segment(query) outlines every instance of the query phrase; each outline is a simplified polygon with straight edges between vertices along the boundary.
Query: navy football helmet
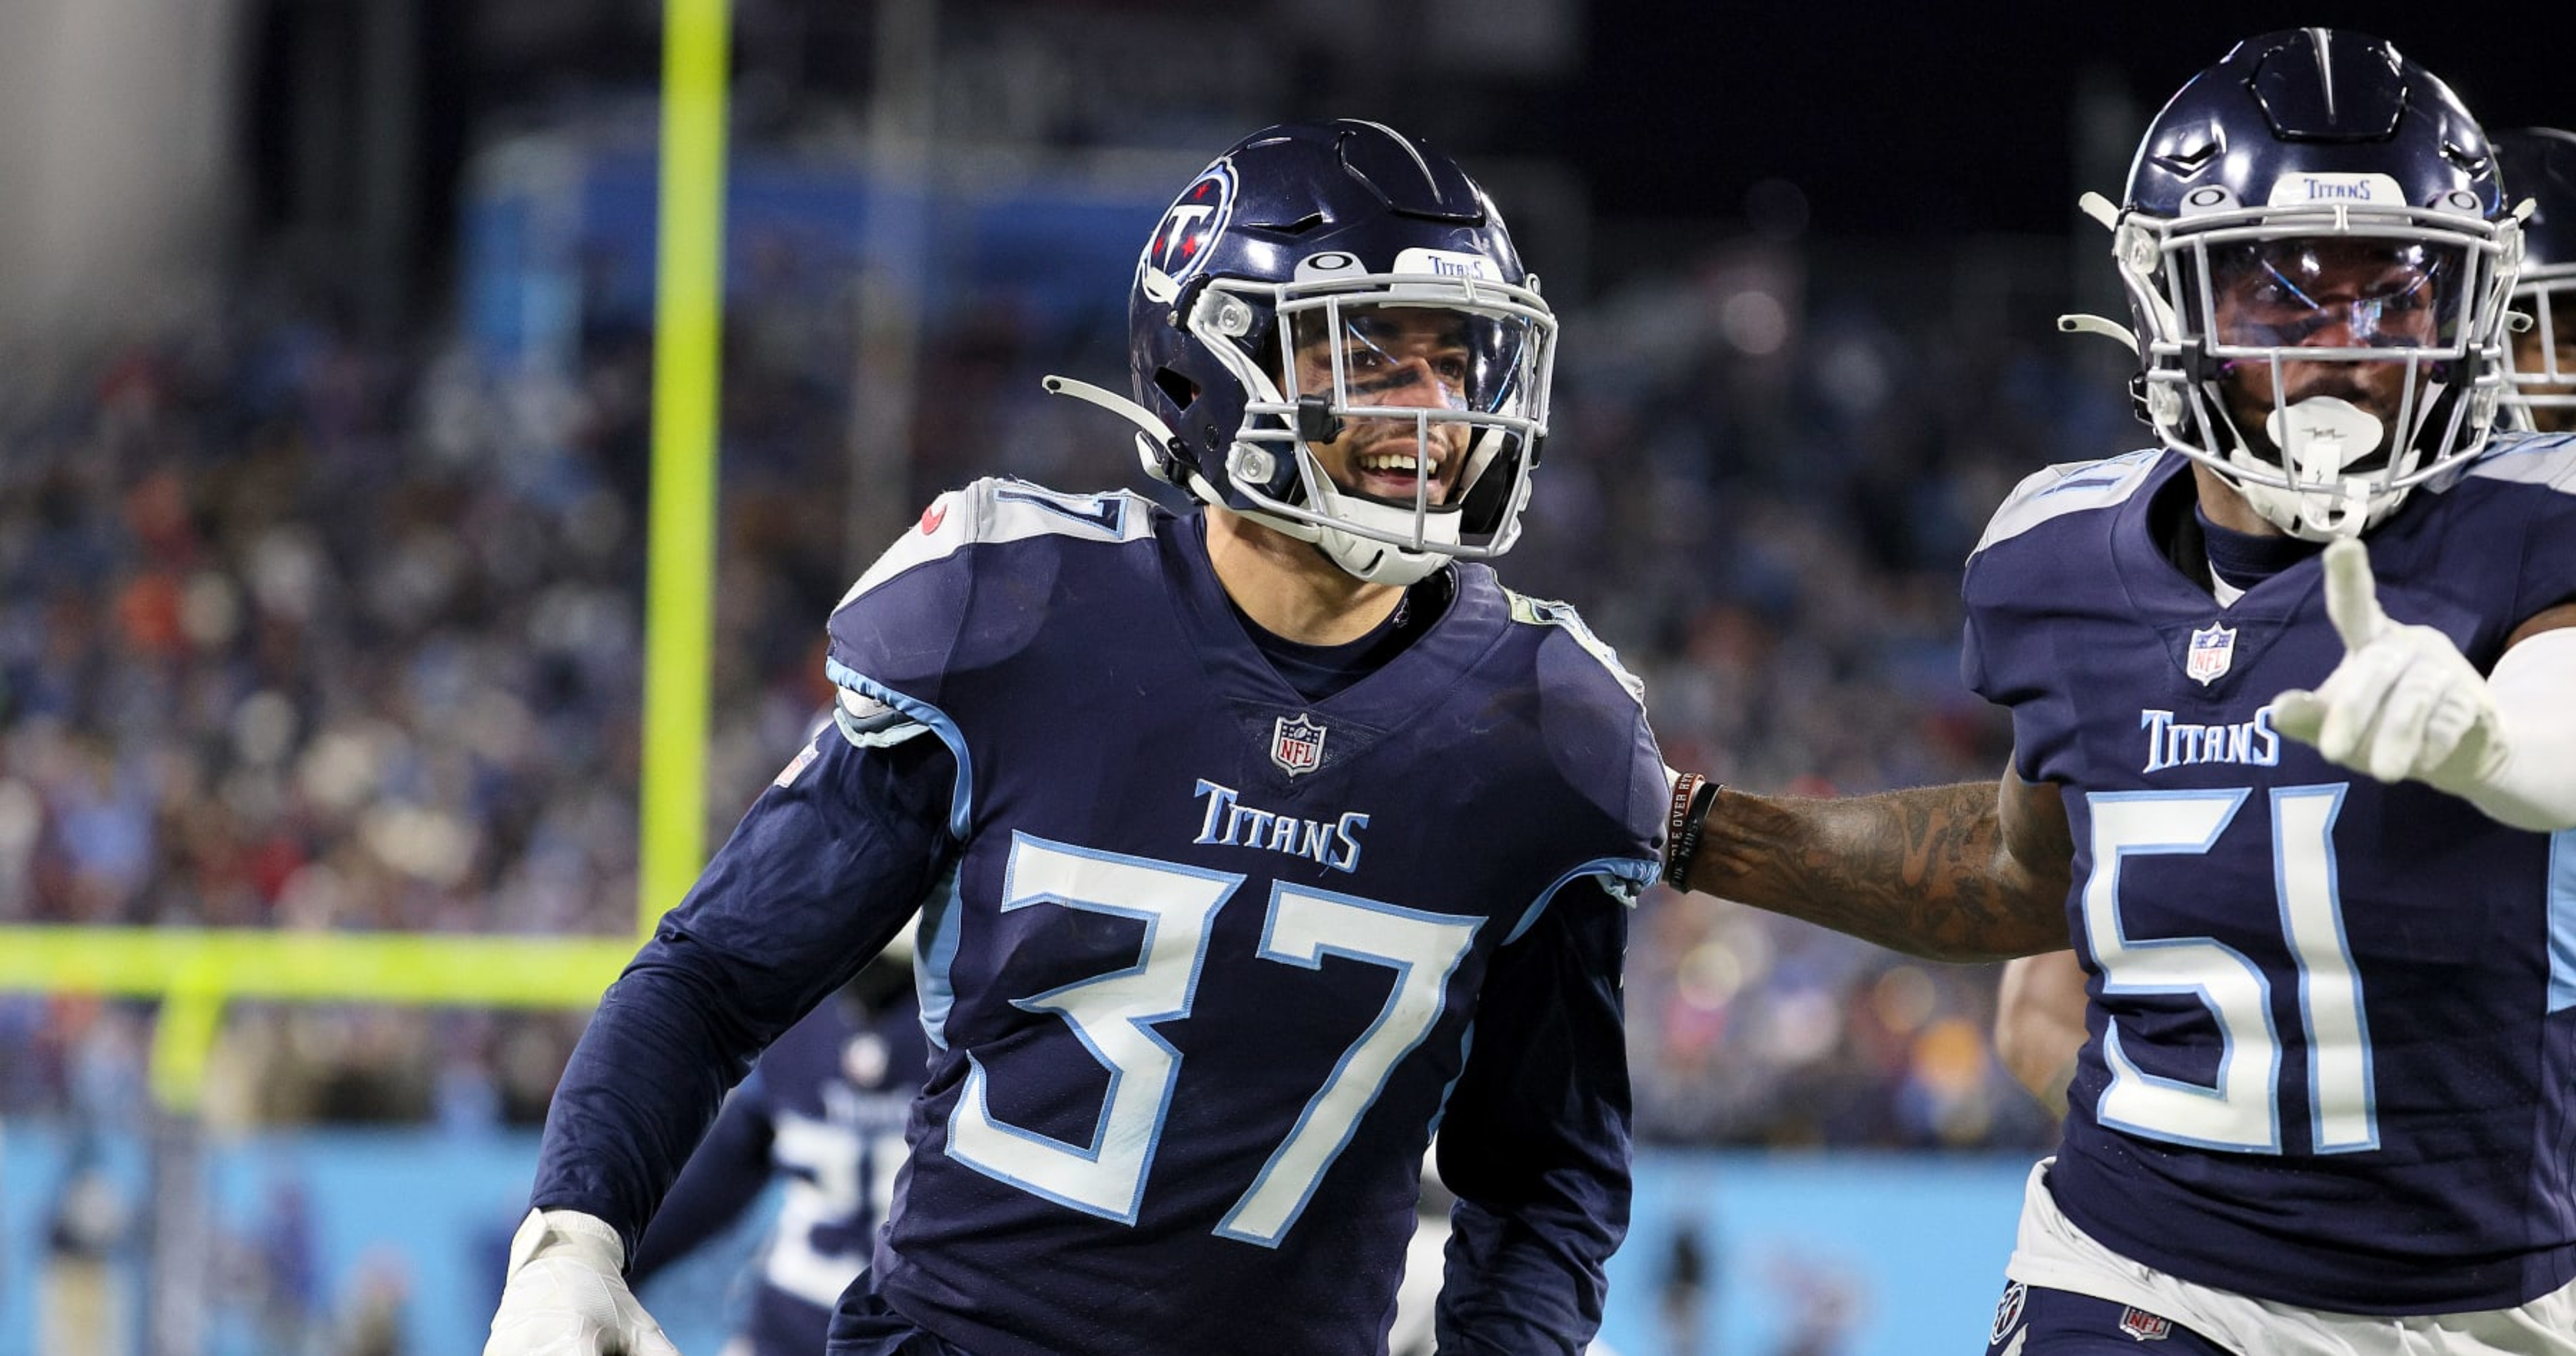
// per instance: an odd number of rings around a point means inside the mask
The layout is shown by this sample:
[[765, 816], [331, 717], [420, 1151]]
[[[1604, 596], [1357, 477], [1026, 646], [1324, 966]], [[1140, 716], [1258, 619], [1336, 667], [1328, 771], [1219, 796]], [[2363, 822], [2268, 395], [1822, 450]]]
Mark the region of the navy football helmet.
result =
[[2576, 133], [2554, 129], [2526, 129], [2495, 134], [2494, 144], [2509, 202], [2530, 201], [2533, 211], [2522, 221], [2523, 267], [2511, 297], [2511, 307], [2528, 327], [2511, 342], [2512, 382], [2504, 397], [2514, 422], [2521, 427], [2576, 431]]
[[[2132, 307], [2141, 412], [2164, 444], [2218, 471], [2272, 524], [2315, 541], [2357, 534], [2395, 510], [2410, 490], [2484, 450], [2506, 376], [2501, 348], [2505, 297], [2519, 264], [2520, 241], [2483, 131], [2445, 84], [2382, 40], [2350, 32], [2303, 28], [2248, 39], [2184, 86], [2155, 119], [2135, 156], [2122, 209], [2088, 196], [2087, 211], [2114, 229], [2114, 255]], [[2119, 331], [2110, 323], [2070, 317], [2066, 327]]]
[[[1340, 120], [1266, 128], [1235, 144], [1190, 183], [1166, 211], [1139, 258], [1130, 296], [1132, 400], [1055, 376], [1047, 388], [1112, 408], [1138, 424], [1146, 470], [1194, 495], [1315, 545], [1348, 572], [1372, 582], [1408, 584], [1452, 558], [1491, 558], [1512, 547], [1546, 433], [1556, 324], [1489, 197], [1446, 155], [1375, 122]], [[1318, 449], [1334, 448], [1339, 481]]]

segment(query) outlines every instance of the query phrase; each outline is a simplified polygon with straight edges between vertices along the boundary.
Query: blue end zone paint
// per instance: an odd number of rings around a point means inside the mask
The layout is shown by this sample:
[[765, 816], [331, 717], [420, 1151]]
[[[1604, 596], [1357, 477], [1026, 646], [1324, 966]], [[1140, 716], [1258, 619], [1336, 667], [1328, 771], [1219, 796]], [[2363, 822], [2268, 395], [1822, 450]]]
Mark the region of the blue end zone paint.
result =
[[[1627, 1244], [1614, 1259], [1605, 1341], [1627, 1356], [1665, 1349], [1660, 1293], [1679, 1230], [1699, 1230], [1712, 1284], [1703, 1305], [1702, 1351], [1777, 1351], [1801, 1328], [1801, 1295], [1842, 1291], [1853, 1302], [1846, 1356], [1903, 1356], [1976, 1347], [2001, 1292], [2028, 1163], [2018, 1158], [1863, 1152], [1799, 1155], [1645, 1149], [1639, 1155], [1634, 1223]], [[265, 1136], [207, 1149], [209, 1191], [222, 1233], [256, 1249], [287, 1183], [304, 1194], [320, 1297], [336, 1317], [371, 1268], [390, 1268], [404, 1279], [407, 1349], [422, 1353], [477, 1352], [496, 1297], [507, 1238], [523, 1210], [538, 1143], [534, 1131], [457, 1134], [411, 1129]], [[69, 1141], [59, 1124], [11, 1121], [0, 1145], [0, 1356], [33, 1356], [45, 1214], [56, 1198]], [[723, 1342], [725, 1283], [761, 1223], [758, 1210], [702, 1263], [658, 1279], [645, 1298], [684, 1352], [713, 1352]], [[147, 1174], [141, 1140], [120, 1134], [105, 1141], [107, 1170], [128, 1210], [141, 1211]], [[206, 1356], [262, 1356], [256, 1315], [234, 1304], [212, 1314]], [[116, 1265], [130, 1295], [141, 1295], [141, 1214]]]

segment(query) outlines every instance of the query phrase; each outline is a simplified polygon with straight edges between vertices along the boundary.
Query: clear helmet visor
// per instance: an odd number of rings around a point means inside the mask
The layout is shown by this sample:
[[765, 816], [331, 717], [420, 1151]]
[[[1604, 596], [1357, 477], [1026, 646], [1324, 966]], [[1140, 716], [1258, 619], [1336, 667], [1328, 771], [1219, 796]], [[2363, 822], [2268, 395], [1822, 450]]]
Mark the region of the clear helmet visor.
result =
[[1297, 432], [1325, 475], [1344, 493], [1410, 510], [1455, 514], [1463, 508], [1480, 478], [1501, 464], [1507, 472], [1527, 460], [1516, 454], [1533, 425], [1545, 338], [1538, 317], [1437, 305], [1400, 297], [1360, 299], [1333, 296], [1314, 308], [1281, 308], [1282, 393], [1296, 411]]
[[2315, 348], [2342, 350], [2456, 350], [2476, 299], [2465, 247], [2419, 240], [2385, 240], [2362, 237], [2296, 237], [2215, 245], [2208, 252], [2211, 328], [2216, 351]]
[[1424, 396], [1439, 409], [1501, 413], [1528, 399], [1529, 358], [1536, 352], [1534, 317], [1484, 314], [1407, 299], [1331, 299], [1324, 307], [1291, 310], [1283, 317], [1282, 344], [1288, 359], [1286, 374], [1290, 396], [1314, 392], [1332, 394], [1356, 408], [1405, 404], [1407, 395]]
[[[1431, 569], [1443, 558], [1489, 559], [1512, 547], [1545, 431], [1556, 322], [1534, 289], [1492, 279], [1490, 264], [1476, 256], [1409, 250], [1395, 273], [1304, 264], [1296, 281], [1265, 287], [1276, 324], [1257, 346], [1217, 350], [1252, 394], [1227, 461], [1228, 476], [1246, 506], [1276, 526], [1314, 540], [1364, 578], [1397, 579]], [[1194, 310], [1193, 328], [1217, 340], [1231, 311], [1221, 295]]]

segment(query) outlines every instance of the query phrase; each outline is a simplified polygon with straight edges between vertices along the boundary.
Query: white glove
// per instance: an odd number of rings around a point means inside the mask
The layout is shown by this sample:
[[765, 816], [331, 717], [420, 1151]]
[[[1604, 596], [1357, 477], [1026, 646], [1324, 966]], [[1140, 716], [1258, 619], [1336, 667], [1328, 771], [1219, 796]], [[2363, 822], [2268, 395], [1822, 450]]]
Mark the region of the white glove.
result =
[[503, 1294], [493, 1320], [484, 1356], [681, 1356], [634, 1296], [622, 1277], [623, 1243], [615, 1228], [599, 1218], [572, 1210], [532, 1210], [513, 1237]]
[[2358, 540], [2344, 537], [2327, 546], [2323, 560], [2325, 605], [2348, 653], [2316, 691], [2286, 690], [2274, 700], [2274, 724], [2281, 733], [2314, 745], [2326, 759], [2387, 782], [2411, 779], [2463, 797], [2488, 786], [2508, 759], [2491, 687], [2445, 634], [2430, 626], [2395, 624], [2380, 610], [2366, 550]]

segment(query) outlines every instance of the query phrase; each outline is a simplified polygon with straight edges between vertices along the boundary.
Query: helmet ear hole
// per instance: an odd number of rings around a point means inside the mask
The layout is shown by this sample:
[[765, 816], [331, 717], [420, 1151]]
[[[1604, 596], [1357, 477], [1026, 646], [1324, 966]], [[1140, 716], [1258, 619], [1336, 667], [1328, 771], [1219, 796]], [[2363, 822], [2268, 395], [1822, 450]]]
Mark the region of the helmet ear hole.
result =
[[1152, 380], [1154, 384], [1179, 410], [1186, 411], [1197, 398], [1198, 388], [1196, 384], [1169, 367], [1164, 367], [1157, 370]]

